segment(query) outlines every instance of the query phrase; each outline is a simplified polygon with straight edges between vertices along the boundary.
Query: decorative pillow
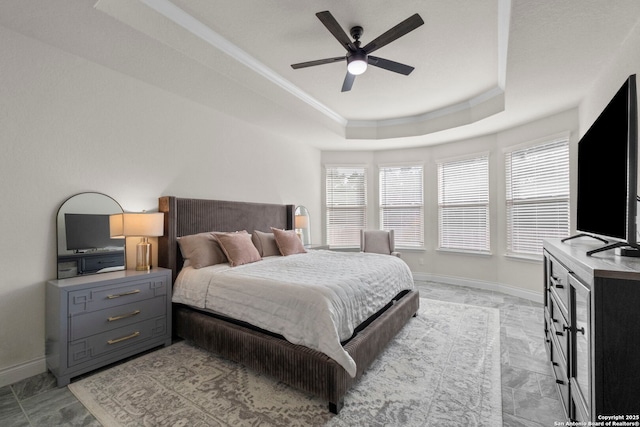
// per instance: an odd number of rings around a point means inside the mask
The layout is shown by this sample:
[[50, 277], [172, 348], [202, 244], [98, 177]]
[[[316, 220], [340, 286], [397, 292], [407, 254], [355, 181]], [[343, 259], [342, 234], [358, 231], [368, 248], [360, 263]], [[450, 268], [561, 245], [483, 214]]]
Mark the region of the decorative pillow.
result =
[[215, 234], [215, 236], [223, 250], [229, 261], [229, 264], [233, 267], [253, 262], [260, 261], [261, 257], [258, 251], [252, 242], [251, 237], [246, 231], [242, 232], [223, 234], [225, 233]]
[[189, 265], [196, 269], [208, 266], [227, 262], [227, 258], [221, 248], [214, 236], [211, 232], [205, 232], [192, 235], [183, 236], [178, 238], [178, 242], [182, 255], [185, 260], [185, 266]]
[[278, 247], [281, 254], [284, 256], [301, 253], [305, 253], [307, 252], [302, 243], [300, 239], [294, 230], [285, 230], [277, 229], [272, 227], [271, 230], [272, 230]]
[[273, 233], [267, 233], [256, 230], [252, 234], [252, 241], [262, 258], [263, 257], [276, 256], [280, 256], [281, 254], [278, 247]]

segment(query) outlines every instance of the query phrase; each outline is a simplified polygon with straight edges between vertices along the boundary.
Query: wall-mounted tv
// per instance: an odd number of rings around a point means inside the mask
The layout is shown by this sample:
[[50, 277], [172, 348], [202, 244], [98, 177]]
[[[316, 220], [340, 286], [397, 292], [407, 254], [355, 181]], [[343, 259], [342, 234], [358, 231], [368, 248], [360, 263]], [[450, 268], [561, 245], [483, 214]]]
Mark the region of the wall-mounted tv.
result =
[[112, 239], [110, 236], [109, 219], [110, 215], [94, 214], [81, 214], [65, 213], [66, 244], [68, 250], [80, 251], [85, 250], [111, 248], [111, 249], [116, 247], [123, 248], [124, 244], [124, 239]]
[[577, 222], [576, 227], [579, 234], [564, 240], [582, 236], [591, 236], [604, 242], [604, 246], [587, 252], [588, 255], [616, 248], [622, 248], [622, 254], [632, 254], [638, 247], [636, 231], [638, 164], [637, 154], [638, 148], [638, 118], [636, 84], [636, 75], [631, 75], [625, 82], [578, 143], [577, 196]]

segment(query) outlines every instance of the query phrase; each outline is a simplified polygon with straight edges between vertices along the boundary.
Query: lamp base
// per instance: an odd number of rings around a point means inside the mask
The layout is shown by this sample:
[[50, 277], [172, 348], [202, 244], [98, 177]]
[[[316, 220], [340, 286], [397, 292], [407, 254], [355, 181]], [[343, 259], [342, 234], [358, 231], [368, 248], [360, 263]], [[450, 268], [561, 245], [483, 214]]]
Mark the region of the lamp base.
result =
[[136, 271], [149, 271], [151, 268], [150, 262], [151, 256], [151, 245], [148, 241], [149, 238], [143, 237], [140, 242], [136, 246]]

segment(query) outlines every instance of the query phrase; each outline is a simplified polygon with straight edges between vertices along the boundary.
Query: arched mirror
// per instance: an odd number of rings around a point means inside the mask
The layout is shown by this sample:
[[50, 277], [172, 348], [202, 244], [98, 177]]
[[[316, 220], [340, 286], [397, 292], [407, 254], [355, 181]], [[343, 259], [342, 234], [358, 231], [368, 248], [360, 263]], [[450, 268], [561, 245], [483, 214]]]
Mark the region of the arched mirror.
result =
[[303, 245], [311, 245], [310, 228], [310, 218], [308, 209], [304, 206], [297, 206], [295, 209], [295, 224], [296, 232], [302, 241]]
[[60, 207], [57, 214], [57, 275], [58, 279], [117, 270], [123, 270], [125, 266], [125, 239], [114, 239], [110, 238], [109, 219], [110, 214], [123, 213], [122, 206], [112, 198], [104, 194], [92, 192], [88, 192], [75, 195], [66, 200]]

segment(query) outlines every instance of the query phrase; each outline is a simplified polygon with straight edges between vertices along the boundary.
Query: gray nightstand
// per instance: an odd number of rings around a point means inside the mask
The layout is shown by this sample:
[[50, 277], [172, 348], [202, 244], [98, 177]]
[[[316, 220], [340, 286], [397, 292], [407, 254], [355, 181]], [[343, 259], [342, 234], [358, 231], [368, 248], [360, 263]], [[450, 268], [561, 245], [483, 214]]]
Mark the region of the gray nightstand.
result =
[[56, 376], [59, 387], [68, 384], [71, 378], [157, 346], [171, 344], [171, 270], [155, 268], [148, 272], [127, 270], [49, 281], [46, 286], [46, 361], [48, 369]]

